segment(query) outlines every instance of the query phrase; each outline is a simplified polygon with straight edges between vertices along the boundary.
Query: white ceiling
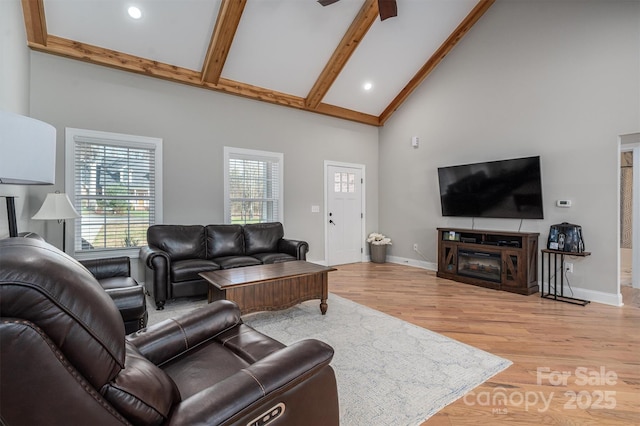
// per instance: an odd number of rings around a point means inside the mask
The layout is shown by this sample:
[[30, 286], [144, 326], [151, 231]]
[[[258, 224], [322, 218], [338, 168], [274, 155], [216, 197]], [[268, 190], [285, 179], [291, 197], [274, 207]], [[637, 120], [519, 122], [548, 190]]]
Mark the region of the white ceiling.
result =
[[[303, 98], [307, 96], [362, 6], [365, 0], [343, 0], [325, 7], [313, 0], [248, 0], [222, 72], [223, 78]], [[42, 0], [48, 34], [200, 72], [202, 68], [222, 0]], [[477, 4], [479, 0], [397, 0], [398, 17], [375, 21], [323, 99], [324, 103], [375, 116], [380, 115]], [[128, 16], [127, 9], [132, 4], [142, 9], [142, 18], [136, 21]], [[373, 87], [369, 92], [362, 89], [365, 82], [371, 82]]]

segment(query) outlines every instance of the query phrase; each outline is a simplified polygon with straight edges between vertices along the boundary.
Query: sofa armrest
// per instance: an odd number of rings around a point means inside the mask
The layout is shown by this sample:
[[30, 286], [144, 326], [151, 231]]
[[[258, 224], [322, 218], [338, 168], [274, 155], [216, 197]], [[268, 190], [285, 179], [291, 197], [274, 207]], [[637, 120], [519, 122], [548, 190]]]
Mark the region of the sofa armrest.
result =
[[156, 365], [160, 365], [205, 342], [216, 337], [220, 333], [241, 323], [240, 311], [236, 303], [226, 300], [220, 300], [145, 328], [127, 336], [126, 339], [134, 345], [148, 359]]
[[105, 278], [118, 277], [131, 277], [130, 260], [129, 256], [119, 256], [121, 257], [92, 259], [81, 260], [80, 263], [88, 269], [93, 274], [96, 279], [100, 280]]
[[[314, 339], [307, 339], [288, 346], [262, 359], [222, 381], [189, 397], [180, 403], [174, 410], [168, 424], [173, 425], [208, 424], [221, 424], [246, 409], [257, 408], [251, 406], [263, 399], [268, 399], [273, 395], [278, 396], [277, 401], [281, 401], [283, 391], [309, 380], [322, 372], [324, 368], [328, 368], [330, 373], [333, 373], [328, 366], [333, 356], [333, 350], [329, 345]], [[312, 400], [312, 404], [322, 404], [316, 398], [297, 397], [298, 401]], [[335, 399], [337, 406], [337, 391], [333, 390], [327, 397]], [[327, 393], [325, 389], [320, 390]]]
[[166, 261], [168, 266], [170, 262], [170, 256], [160, 248], [152, 246], [142, 246], [139, 252], [139, 256], [144, 265], [148, 267], [154, 268], [155, 265], [154, 262], [156, 258], [159, 258]]
[[139, 256], [145, 268], [145, 287], [148, 293], [152, 295], [158, 309], [163, 309], [165, 301], [169, 298], [170, 274], [170, 264], [171, 260], [169, 254], [159, 248], [152, 246], [144, 246], [140, 248]]
[[287, 239], [284, 238], [279, 241], [278, 248], [279, 251], [290, 255], [296, 257], [297, 260], [306, 260], [306, 254], [309, 249], [308, 244], [306, 241]]

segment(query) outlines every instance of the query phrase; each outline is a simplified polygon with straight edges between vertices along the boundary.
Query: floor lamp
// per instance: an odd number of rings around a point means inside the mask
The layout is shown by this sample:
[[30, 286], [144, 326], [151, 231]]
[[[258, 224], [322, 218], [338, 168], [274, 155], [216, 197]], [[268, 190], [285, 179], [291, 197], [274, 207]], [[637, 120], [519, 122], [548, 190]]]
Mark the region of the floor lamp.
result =
[[71, 219], [80, 217], [80, 216], [65, 193], [56, 192], [56, 193], [48, 193], [40, 210], [31, 218], [35, 220], [57, 220], [58, 222], [63, 224], [63, 245], [62, 249], [66, 254], [66, 219]]
[[[27, 185], [36, 185], [53, 184], [55, 180], [56, 130], [53, 126], [32, 118], [0, 110], [0, 184]], [[15, 195], [2, 195], [6, 200], [9, 231], [10, 237], [18, 237], [17, 220], [15, 209]]]

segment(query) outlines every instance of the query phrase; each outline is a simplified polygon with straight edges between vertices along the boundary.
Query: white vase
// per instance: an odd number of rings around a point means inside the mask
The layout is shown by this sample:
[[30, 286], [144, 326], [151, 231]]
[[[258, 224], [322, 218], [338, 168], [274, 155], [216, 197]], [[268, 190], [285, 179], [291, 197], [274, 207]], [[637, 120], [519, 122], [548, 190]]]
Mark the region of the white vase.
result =
[[376, 245], [370, 243], [369, 245], [371, 262], [376, 263], [385, 263], [386, 257], [387, 245]]

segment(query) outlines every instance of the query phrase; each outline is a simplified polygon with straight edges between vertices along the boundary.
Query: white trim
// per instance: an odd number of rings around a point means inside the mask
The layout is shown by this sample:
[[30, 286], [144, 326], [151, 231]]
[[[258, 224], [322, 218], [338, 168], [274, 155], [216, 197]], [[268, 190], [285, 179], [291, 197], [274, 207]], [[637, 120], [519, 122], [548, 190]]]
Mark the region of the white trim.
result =
[[223, 149], [223, 164], [224, 218], [224, 223], [231, 223], [229, 203], [229, 185], [228, 181], [229, 171], [229, 160], [231, 153], [236, 157], [244, 157], [247, 159], [258, 160], [263, 159], [269, 161], [277, 160], [279, 164], [279, 182], [278, 217], [278, 221], [284, 224], [284, 153], [265, 151], [224, 146]]
[[[163, 142], [161, 138], [134, 135], [66, 127], [65, 132], [65, 191], [71, 200], [75, 200], [75, 142], [86, 142], [100, 144], [107, 144], [137, 148], [150, 148], [154, 150], [156, 179], [155, 180], [155, 223], [163, 223], [163, 190], [162, 179], [163, 175], [162, 164], [163, 154], [162, 150]], [[136, 259], [140, 250], [136, 248], [110, 249], [99, 249], [77, 252], [75, 250], [75, 220], [70, 220], [67, 225], [66, 244], [69, 248], [69, 253], [74, 257], [81, 259], [121, 256], [125, 255]]]
[[[633, 196], [632, 204], [633, 215], [632, 222], [632, 284], [633, 288], [640, 288], [640, 197]], [[636, 194], [640, 192], [634, 188], [640, 188], [640, 133], [635, 133], [619, 136], [619, 152], [633, 151], [633, 171], [632, 184]], [[620, 266], [621, 262], [620, 249], [620, 226], [618, 223], [618, 228], [617, 255], [618, 259], [617, 266], [617, 291], [620, 296]], [[618, 154], [617, 192], [618, 198], [617, 202], [618, 212], [617, 217], [620, 217], [620, 175], [621, 171], [620, 156]]]
[[565, 286], [564, 296], [568, 295], [575, 298], [587, 300], [593, 302], [605, 304], [614, 306], [619, 307], [623, 306], [622, 297], [621, 293], [616, 294], [614, 293], [607, 293], [595, 290], [579, 288], [572, 286], [573, 295], [571, 296], [571, 292], [567, 290], [569, 288]]
[[[432, 271], [437, 272], [437, 264], [432, 262], [428, 262], [414, 259], [394, 256], [387, 256], [386, 259], [387, 262], [401, 265], [410, 266]], [[367, 260], [370, 261], [369, 256], [367, 256]]]
[[362, 244], [361, 257], [360, 262], [365, 261], [367, 257], [364, 252], [364, 244], [366, 232], [366, 222], [367, 218], [366, 205], [366, 166], [363, 164], [349, 163], [326, 160], [324, 162], [324, 244], [325, 248], [324, 253], [325, 258], [322, 264], [328, 264], [328, 253], [329, 249], [328, 238], [328, 216], [328, 193], [329, 189], [327, 184], [328, 178], [328, 168], [332, 166], [339, 167], [344, 167], [358, 169], [361, 171], [362, 180], [361, 201], [362, 205], [361, 238]]
[[[567, 286], [564, 295], [573, 294], [573, 297], [591, 301], [592, 302], [605, 304], [619, 307], [623, 306], [622, 298], [621, 294], [607, 293], [599, 291], [573, 287], [571, 287], [572, 293]], [[391, 256], [386, 257], [387, 262], [397, 264], [416, 267], [436, 272], [437, 270], [437, 264], [432, 262], [418, 261], [414, 259]], [[522, 296], [525, 297], [540, 297], [539, 293], [528, 296]], [[562, 302], [553, 302], [557, 304]], [[456, 281], [448, 280], [454, 282]]]

